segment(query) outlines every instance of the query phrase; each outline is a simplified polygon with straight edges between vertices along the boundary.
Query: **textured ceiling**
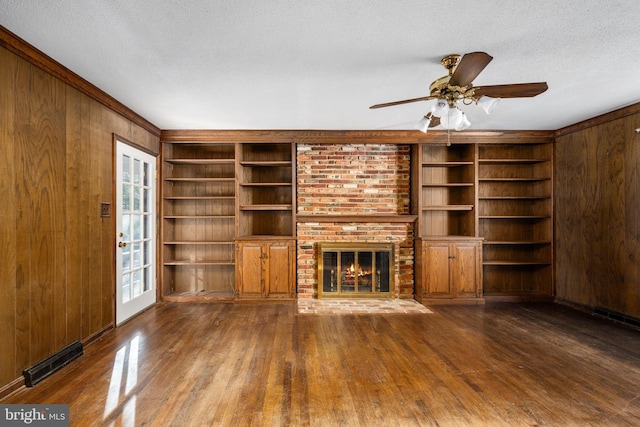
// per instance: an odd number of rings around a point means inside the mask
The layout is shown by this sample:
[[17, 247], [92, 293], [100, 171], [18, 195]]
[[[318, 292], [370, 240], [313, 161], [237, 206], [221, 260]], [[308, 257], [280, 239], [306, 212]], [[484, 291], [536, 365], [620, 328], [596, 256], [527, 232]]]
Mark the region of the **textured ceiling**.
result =
[[438, 62], [443, 55], [483, 50], [495, 58], [473, 83], [480, 85], [548, 81], [549, 90], [536, 98], [504, 99], [490, 116], [476, 106], [463, 107], [475, 129], [557, 129], [640, 101], [640, 9], [636, 0], [523, 0], [463, 1], [449, 2], [425, 0], [269, 0], [216, 0], [1, 0], [0, 24], [163, 129], [412, 129], [433, 101], [372, 110], [367, 109], [373, 104], [428, 95], [429, 83], [447, 73]]

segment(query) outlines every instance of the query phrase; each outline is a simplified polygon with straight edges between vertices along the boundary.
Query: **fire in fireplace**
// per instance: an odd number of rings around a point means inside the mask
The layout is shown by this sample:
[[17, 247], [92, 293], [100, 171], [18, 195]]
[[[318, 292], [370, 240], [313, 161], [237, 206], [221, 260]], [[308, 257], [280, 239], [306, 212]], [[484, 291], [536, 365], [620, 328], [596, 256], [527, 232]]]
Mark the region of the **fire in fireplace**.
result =
[[394, 289], [393, 276], [393, 244], [387, 243], [322, 242], [318, 244], [318, 298], [339, 297], [355, 297], [388, 298], [392, 297]]

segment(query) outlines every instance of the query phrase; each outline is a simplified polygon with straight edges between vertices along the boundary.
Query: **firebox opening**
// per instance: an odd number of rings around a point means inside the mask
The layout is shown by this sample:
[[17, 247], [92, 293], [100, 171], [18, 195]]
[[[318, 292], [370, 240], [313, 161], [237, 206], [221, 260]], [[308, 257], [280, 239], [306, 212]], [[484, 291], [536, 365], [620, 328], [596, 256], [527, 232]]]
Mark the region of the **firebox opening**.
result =
[[338, 297], [343, 298], [392, 298], [394, 293], [394, 269], [393, 244], [383, 243], [324, 242], [318, 244], [318, 298]]

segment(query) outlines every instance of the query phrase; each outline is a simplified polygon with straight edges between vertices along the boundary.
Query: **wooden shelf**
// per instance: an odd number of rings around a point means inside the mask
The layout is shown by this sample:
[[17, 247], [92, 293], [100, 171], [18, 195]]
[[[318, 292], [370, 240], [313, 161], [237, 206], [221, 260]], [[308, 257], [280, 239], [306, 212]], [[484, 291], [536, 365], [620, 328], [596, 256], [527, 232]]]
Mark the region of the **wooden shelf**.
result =
[[174, 200], [178, 201], [182, 200], [186, 201], [201, 200], [235, 200], [235, 196], [167, 196], [162, 198], [165, 200]]
[[548, 181], [552, 178], [549, 177], [535, 178], [526, 178], [496, 177], [492, 177], [488, 178], [482, 177], [484, 178], [479, 178], [479, 182], [535, 182]]
[[468, 211], [473, 210], [474, 206], [475, 205], [443, 205], [437, 206], [433, 205], [435, 206], [425, 206], [420, 209], [423, 211]]
[[234, 219], [236, 215], [166, 215], [165, 214], [164, 219]]
[[164, 241], [163, 244], [168, 245], [232, 245], [235, 243], [232, 241]]
[[521, 245], [525, 246], [530, 245], [548, 245], [552, 243], [551, 241], [488, 241], [484, 240], [484, 245]]
[[497, 215], [493, 216], [489, 215], [478, 216], [479, 219], [489, 219], [508, 220], [512, 219], [519, 220], [533, 220], [548, 219], [552, 216], [542, 215], [541, 216], [535, 215]]
[[462, 183], [427, 183], [423, 184], [423, 187], [473, 187], [475, 183], [471, 182], [464, 182]]
[[445, 161], [441, 162], [423, 162], [421, 165], [424, 167], [456, 167], [473, 165], [475, 163], [472, 161]]
[[235, 159], [202, 159], [196, 158], [190, 159], [184, 158], [173, 158], [169, 159], [164, 159], [164, 161], [171, 164], [192, 165], [235, 165]]
[[497, 260], [492, 261], [483, 261], [483, 265], [488, 266], [542, 266], [551, 265], [551, 261], [511, 261], [503, 260], [505, 261]]
[[492, 200], [519, 201], [540, 200], [548, 200], [552, 197], [548, 196], [482, 196], [477, 199], [482, 200]]
[[288, 204], [275, 204], [271, 205], [240, 205], [239, 208], [242, 211], [289, 211], [292, 209], [292, 205]]
[[225, 266], [232, 266], [236, 265], [234, 261], [197, 261], [175, 260], [171, 260], [169, 261], [164, 261], [164, 266]]
[[236, 178], [230, 177], [219, 178], [197, 177], [165, 177], [163, 181], [174, 182], [227, 182], [234, 183]]
[[273, 182], [269, 183], [263, 182], [247, 182], [243, 183], [238, 184], [243, 187], [281, 187], [292, 186], [292, 182]]
[[534, 164], [546, 162], [551, 161], [548, 159], [524, 158], [481, 158], [477, 161], [482, 164]]

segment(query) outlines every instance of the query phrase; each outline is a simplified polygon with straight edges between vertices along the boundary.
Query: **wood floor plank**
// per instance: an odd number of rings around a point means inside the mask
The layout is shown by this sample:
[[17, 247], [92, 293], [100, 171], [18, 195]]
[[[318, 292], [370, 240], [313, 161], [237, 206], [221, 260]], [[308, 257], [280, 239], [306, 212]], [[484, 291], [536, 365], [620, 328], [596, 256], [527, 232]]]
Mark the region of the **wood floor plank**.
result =
[[160, 303], [88, 346], [83, 356], [33, 388], [19, 390], [1, 403], [67, 403], [71, 405], [71, 425], [224, 426], [427, 426], [600, 425], [633, 426], [640, 424], [640, 331], [554, 304], [488, 304], [484, 306], [435, 306], [432, 314], [385, 314], [329, 315], [297, 314], [295, 304], [228, 304]]

